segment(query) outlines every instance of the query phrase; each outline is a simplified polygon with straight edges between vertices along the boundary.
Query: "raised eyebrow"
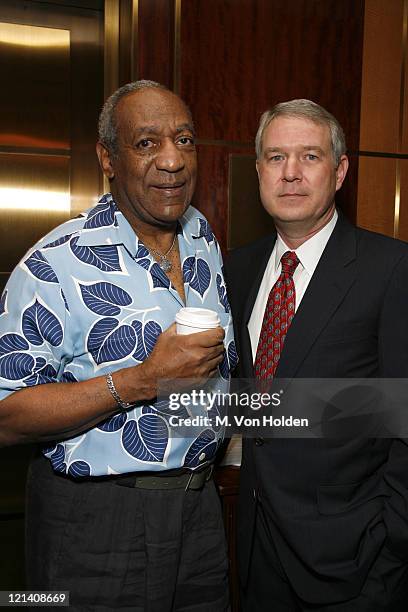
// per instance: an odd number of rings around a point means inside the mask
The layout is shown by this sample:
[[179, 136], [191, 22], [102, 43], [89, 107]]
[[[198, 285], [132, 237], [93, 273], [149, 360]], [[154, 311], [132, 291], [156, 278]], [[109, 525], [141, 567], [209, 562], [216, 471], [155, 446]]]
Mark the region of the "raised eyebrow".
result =
[[281, 149], [276, 147], [267, 147], [264, 152], [265, 154], [274, 153], [283, 153], [285, 152]]
[[[306, 145], [302, 147], [304, 151], [315, 151], [324, 154], [323, 150], [320, 146]], [[285, 152], [284, 150], [278, 147], [269, 147], [264, 150], [265, 154], [276, 153], [284, 154]]]
[[195, 134], [194, 129], [192, 125], [190, 123], [186, 123], [181, 125], [176, 128], [176, 132], [179, 133], [180, 133], [187, 130], [191, 132], [194, 137]]
[[159, 135], [159, 131], [152, 125], [143, 125], [142, 127], [136, 128], [133, 134], [133, 136], [134, 140], [138, 140], [143, 137], [144, 140], [148, 140], [150, 136], [157, 136]]
[[[135, 132], [136, 137], [143, 135], [147, 137], [150, 135], [160, 135], [160, 130], [158, 130], [156, 126], [152, 126], [146, 125], [147, 126], [142, 126], [136, 129]], [[177, 134], [187, 130], [191, 132], [194, 137], [194, 129], [192, 125], [188, 123], [180, 125], [176, 129]]]
[[142, 126], [136, 129], [135, 130], [135, 134], [136, 136], [153, 134], [154, 135], [158, 134], [158, 130], [155, 126], [151, 126], [145, 125], [147, 126]]
[[303, 149], [305, 151], [314, 151], [318, 152], [323, 155], [324, 155], [324, 153], [323, 149], [319, 146], [314, 146], [310, 145], [308, 146], [304, 146]]

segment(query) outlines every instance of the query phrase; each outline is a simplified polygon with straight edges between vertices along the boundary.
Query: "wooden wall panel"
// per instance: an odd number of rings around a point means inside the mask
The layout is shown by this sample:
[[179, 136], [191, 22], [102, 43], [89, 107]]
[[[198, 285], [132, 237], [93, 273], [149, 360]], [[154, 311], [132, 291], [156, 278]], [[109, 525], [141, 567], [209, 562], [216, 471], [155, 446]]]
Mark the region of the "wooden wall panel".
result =
[[[118, 40], [114, 42], [118, 45], [119, 63], [117, 75], [118, 77], [118, 86], [121, 86], [129, 82], [137, 79], [135, 72], [135, 60], [138, 61], [135, 57], [135, 48], [138, 56], [137, 24], [134, 19], [135, 13], [137, 18], [138, 11], [134, 10], [133, 0], [121, 0], [118, 7], [115, 8], [119, 13], [119, 21], [118, 25], [119, 29]], [[105, 18], [108, 9], [105, 6]], [[105, 44], [108, 46], [109, 42], [105, 40]], [[109, 57], [111, 50], [109, 49]]]
[[404, 226], [406, 215], [404, 208], [408, 205], [406, 194], [408, 184], [406, 180], [398, 181], [403, 155], [408, 153], [407, 37], [408, 0], [394, 0], [388, 3], [381, 0], [366, 0], [365, 7], [364, 50], [363, 54], [361, 108], [360, 153], [368, 152], [376, 154], [376, 159], [361, 160], [358, 192], [357, 217], [366, 228], [395, 237], [407, 235]]
[[224, 147], [198, 145], [198, 175], [196, 191], [193, 200], [194, 205], [206, 216], [222, 248], [225, 249], [227, 238], [228, 209], [225, 205], [228, 195], [228, 150]]
[[400, 89], [402, 58], [401, 50], [402, 46], [403, 8], [404, 0], [393, 0], [389, 3], [382, 0], [366, 0], [363, 65], [364, 67], [362, 85], [361, 106], [360, 149], [370, 151], [393, 152], [398, 150], [400, 105]]
[[229, 194], [229, 154], [234, 153], [253, 154], [253, 149], [244, 146], [233, 148], [226, 146], [197, 144], [198, 154], [198, 177], [196, 191], [193, 199], [193, 203], [208, 219], [224, 253], [226, 252], [228, 239], [228, 218], [229, 212], [228, 208]]
[[408, 159], [399, 160], [400, 172], [400, 206], [398, 234], [398, 238], [405, 241], [408, 241]]
[[229, 215], [228, 248], [232, 249], [243, 245], [270, 234], [274, 229], [274, 222], [263, 206], [259, 194], [259, 183], [255, 163], [256, 155], [245, 155], [233, 153], [229, 157]]
[[173, 89], [174, 49], [174, 36], [175, 22], [174, 18], [175, 0], [138, 0], [138, 57], [137, 78], [155, 80]]
[[363, 0], [344, 0], [340, 3], [320, 0], [196, 0], [192, 2], [183, 0], [181, 18], [181, 94], [192, 107], [200, 138], [248, 142], [253, 140], [260, 114], [276, 102], [298, 97], [310, 98], [324, 105], [336, 115], [344, 126], [351, 148], [357, 148], [359, 132], [360, 93], [361, 73], [363, 18]]
[[404, 14], [403, 18], [404, 20], [402, 34], [403, 39], [402, 44], [402, 60], [403, 64], [402, 77], [403, 81], [401, 85], [402, 92], [401, 101], [402, 110], [401, 141], [401, 153], [408, 154], [408, 0], [404, 0]]
[[351, 223], [356, 223], [357, 211], [357, 188], [359, 176], [359, 159], [357, 155], [349, 155], [349, 169], [346, 178], [340, 191], [337, 192], [336, 197], [336, 204], [348, 219]]
[[358, 199], [359, 203], [357, 217], [357, 224], [361, 227], [377, 232], [393, 236], [394, 228], [395, 191], [396, 171], [396, 160], [392, 158], [360, 157], [359, 164]]

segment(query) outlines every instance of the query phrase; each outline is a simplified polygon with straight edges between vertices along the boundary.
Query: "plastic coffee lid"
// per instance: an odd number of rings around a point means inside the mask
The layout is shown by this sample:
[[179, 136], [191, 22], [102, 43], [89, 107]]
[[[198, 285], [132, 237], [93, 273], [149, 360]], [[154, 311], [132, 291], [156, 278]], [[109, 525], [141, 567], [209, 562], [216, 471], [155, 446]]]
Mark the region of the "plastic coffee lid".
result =
[[209, 309], [189, 307], [186, 307], [181, 309], [176, 315], [176, 322], [179, 324], [205, 329], [218, 327], [220, 323], [219, 315], [214, 311]]

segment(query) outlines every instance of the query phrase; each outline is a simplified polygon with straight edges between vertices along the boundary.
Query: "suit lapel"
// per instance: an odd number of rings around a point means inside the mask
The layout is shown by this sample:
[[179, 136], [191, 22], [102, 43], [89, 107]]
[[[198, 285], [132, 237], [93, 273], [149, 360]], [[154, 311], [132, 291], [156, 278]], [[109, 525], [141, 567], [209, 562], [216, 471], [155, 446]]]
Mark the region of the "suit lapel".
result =
[[258, 293], [264, 274], [268, 262], [276, 241], [276, 234], [272, 234], [269, 238], [265, 249], [265, 245], [253, 253], [253, 267], [255, 274], [253, 281], [249, 287], [248, 296], [245, 302], [243, 313], [241, 331], [241, 356], [243, 363], [243, 371], [246, 377], [253, 378], [253, 363], [251, 343], [248, 328], [248, 324]]
[[346, 221], [340, 214], [336, 225], [310, 282], [288, 332], [275, 377], [291, 378], [295, 376], [314, 343], [337, 309], [354, 282], [356, 278], [355, 262], [356, 258], [356, 239], [355, 228]]

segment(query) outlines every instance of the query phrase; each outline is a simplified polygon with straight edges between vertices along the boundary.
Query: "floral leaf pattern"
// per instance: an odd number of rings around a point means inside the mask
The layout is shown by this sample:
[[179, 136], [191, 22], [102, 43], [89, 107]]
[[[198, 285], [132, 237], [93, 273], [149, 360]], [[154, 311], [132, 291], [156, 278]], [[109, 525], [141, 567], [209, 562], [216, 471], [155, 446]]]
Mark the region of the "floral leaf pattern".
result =
[[25, 265], [36, 278], [42, 281], [50, 283], [58, 283], [58, 279], [54, 271], [51, 266], [46, 260], [40, 251], [36, 249], [24, 262]]
[[[55, 229], [33, 247], [13, 273], [0, 299], [0, 400], [14, 390], [45, 384], [77, 383], [108, 372], [137, 365], [149, 358], [161, 333], [171, 325], [183, 303], [166, 275], [134, 232], [124, 216], [117, 207], [111, 195], [106, 194], [95, 207]], [[193, 468], [212, 458], [223, 436], [223, 426], [199, 427], [188, 437], [179, 437], [176, 444], [169, 416], [185, 418], [198, 414], [207, 415], [208, 405], [182, 405], [176, 410], [170, 409], [169, 396], [145, 404], [135, 403], [126, 411], [117, 412], [81, 434], [44, 445], [43, 450], [55, 470], [77, 479], [126, 471], [167, 469], [172, 466]], [[209, 225], [196, 209], [189, 207], [177, 226], [185, 287], [186, 306], [215, 309], [225, 332], [225, 362], [221, 367], [223, 374], [205, 385], [209, 391], [228, 390], [229, 371], [236, 359], [231, 322], [218, 244]], [[219, 406], [214, 405], [211, 412], [218, 414]], [[167, 359], [173, 359], [170, 349]]]
[[147, 248], [142, 244], [144, 243], [139, 242], [138, 245], [137, 251], [134, 259], [147, 258], [149, 257], [149, 252]]
[[229, 370], [227, 353], [225, 352], [224, 351], [223, 359], [221, 363], [219, 365], [219, 371], [221, 375], [224, 379], [228, 379], [229, 374]]
[[25, 379], [24, 382], [26, 386], [31, 386], [55, 382], [57, 374], [56, 370], [54, 368], [51, 364], [47, 364], [40, 369], [36, 370], [33, 374]]
[[7, 354], [17, 351], [29, 349], [29, 345], [27, 341], [22, 336], [18, 334], [11, 333], [3, 335], [0, 339], [0, 357]]
[[127, 413], [123, 412], [110, 417], [97, 425], [97, 428], [105, 432], [112, 433], [117, 431], [121, 429], [127, 420]]
[[61, 382], [78, 382], [77, 378], [69, 371], [68, 370], [64, 372], [61, 378]]
[[99, 282], [89, 285], [79, 284], [83, 302], [89, 310], [97, 314], [105, 316], [116, 316], [120, 314], [121, 310], [121, 306], [127, 306], [131, 304], [132, 300], [131, 296], [125, 290], [118, 286], [107, 282]]
[[87, 216], [87, 219], [84, 225], [84, 229], [94, 229], [114, 225], [116, 224], [115, 214], [116, 210], [116, 207], [113, 201], [107, 201], [106, 199], [102, 199], [102, 201], [98, 203], [98, 205], [91, 210]]
[[164, 271], [162, 270], [157, 262], [154, 262], [150, 269], [150, 272], [153, 278], [153, 288], [168, 288], [170, 285], [170, 281]]
[[64, 244], [71, 238], [72, 234], [67, 234], [47, 244], [43, 247], [42, 248], [44, 249], [55, 248]]
[[227, 355], [228, 355], [229, 367], [230, 372], [232, 372], [236, 367], [238, 363], [238, 355], [236, 349], [235, 341], [233, 340], [228, 344]]
[[138, 320], [137, 320], [132, 323], [137, 339], [137, 348], [133, 355], [136, 360], [142, 362], [150, 355], [156, 343], [158, 337], [162, 332], [160, 325], [154, 321], [149, 321], [145, 324]]
[[58, 472], [65, 473], [66, 471], [65, 454], [64, 446], [62, 444], [58, 444], [55, 451], [50, 457], [52, 466], [54, 470]]
[[91, 471], [89, 463], [85, 461], [74, 461], [69, 465], [68, 474], [74, 478], [79, 477], [85, 477], [91, 475]]
[[152, 279], [153, 288], [169, 288], [170, 284], [170, 280], [169, 279], [163, 270], [162, 270], [157, 262], [153, 262], [145, 257], [140, 258], [142, 259], [137, 259], [137, 264], [142, 267], [146, 270], [150, 272]]
[[124, 428], [122, 436], [122, 442], [125, 449], [129, 454], [143, 462], [156, 462], [163, 461], [169, 438], [168, 426], [165, 420], [161, 416], [150, 414], [143, 414], [137, 421], [133, 420], [127, 422]]
[[211, 429], [205, 429], [199, 436], [190, 446], [186, 454], [184, 462], [184, 466], [192, 468], [197, 466], [200, 464], [213, 458], [217, 448], [217, 443], [214, 431]]
[[126, 325], [120, 325], [116, 318], [106, 317], [97, 321], [93, 326], [90, 331], [87, 342], [87, 348], [96, 364], [118, 361], [130, 355], [136, 346], [136, 335], [133, 327]]
[[70, 239], [70, 248], [75, 257], [80, 261], [88, 265], [92, 266], [105, 272], [110, 272], [121, 271], [118, 248], [114, 245], [92, 246], [78, 246], [78, 237]]
[[230, 372], [234, 370], [238, 362], [238, 357], [236, 349], [235, 342], [232, 340], [228, 345], [227, 349], [224, 353], [223, 360], [219, 366], [219, 370], [221, 375], [224, 379], [228, 380], [230, 376]]
[[24, 335], [29, 342], [35, 346], [41, 346], [45, 341], [54, 346], [59, 346], [63, 340], [63, 330], [61, 324], [53, 313], [44, 306], [37, 300], [23, 312], [22, 321], [22, 327]]
[[0, 360], [0, 376], [8, 380], [22, 380], [31, 374], [35, 362], [32, 356], [26, 353], [16, 352], [3, 356]]
[[8, 380], [22, 380], [31, 374], [36, 362], [33, 357], [27, 353], [23, 352], [29, 348], [29, 345], [25, 339], [18, 334], [5, 334], [0, 339], [0, 376]]
[[199, 222], [200, 228], [199, 233], [199, 237], [203, 237], [206, 241], [208, 245], [215, 240], [214, 239], [214, 235], [208, 222], [200, 217]]
[[217, 290], [219, 298], [219, 302], [224, 308], [226, 313], [230, 313], [230, 307], [226, 291], [226, 288], [222, 275], [217, 273], [216, 278], [216, 282]]
[[35, 359], [34, 373], [35, 372], [36, 372], [43, 368], [46, 364], [47, 363], [45, 358], [41, 356], [40, 356]]
[[142, 259], [137, 260], [138, 265], [142, 267], [146, 270], [149, 270], [151, 265], [151, 261], [149, 259], [145, 258], [140, 258]]
[[209, 266], [205, 260], [201, 258], [189, 257], [184, 261], [183, 268], [183, 276], [185, 282], [189, 283], [190, 287], [203, 298], [211, 282], [211, 274]]

